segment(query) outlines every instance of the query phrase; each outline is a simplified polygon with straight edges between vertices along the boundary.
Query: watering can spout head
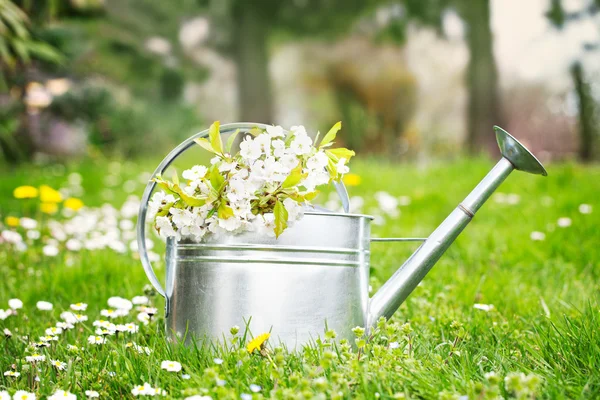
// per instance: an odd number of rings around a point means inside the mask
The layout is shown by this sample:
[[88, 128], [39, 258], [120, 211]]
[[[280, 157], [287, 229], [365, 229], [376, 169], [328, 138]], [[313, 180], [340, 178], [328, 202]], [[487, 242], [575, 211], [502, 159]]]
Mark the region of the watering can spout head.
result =
[[547, 172], [537, 158], [512, 136], [500, 127], [495, 125], [494, 129], [502, 157], [494, 167], [460, 204], [456, 208], [435, 230], [370, 300], [367, 325], [372, 326], [381, 316], [389, 318], [416, 287], [451, 244], [471, 220], [478, 210], [514, 169], [530, 173], [546, 176]]
[[498, 126], [494, 126], [497, 142], [503, 157], [510, 161], [515, 169], [533, 174], [538, 174], [543, 176], [547, 176], [547, 172], [543, 166], [534, 155], [505, 130]]

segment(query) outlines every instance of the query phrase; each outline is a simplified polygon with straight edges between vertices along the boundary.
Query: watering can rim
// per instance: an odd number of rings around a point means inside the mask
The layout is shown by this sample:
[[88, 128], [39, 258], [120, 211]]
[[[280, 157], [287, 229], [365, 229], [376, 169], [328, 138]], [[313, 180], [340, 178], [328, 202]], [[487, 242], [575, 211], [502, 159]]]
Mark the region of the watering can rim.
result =
[[335, 211], [327, 212], [310, 211], [306, 211], [305, 210], [304, 215], [321, 215], [325, 216], [344, 217], [361, 218], [365, 218], [370, 220], [374, 220], [375, 217], [371, 215], [358, 213], [353, 213], [333, 212]]

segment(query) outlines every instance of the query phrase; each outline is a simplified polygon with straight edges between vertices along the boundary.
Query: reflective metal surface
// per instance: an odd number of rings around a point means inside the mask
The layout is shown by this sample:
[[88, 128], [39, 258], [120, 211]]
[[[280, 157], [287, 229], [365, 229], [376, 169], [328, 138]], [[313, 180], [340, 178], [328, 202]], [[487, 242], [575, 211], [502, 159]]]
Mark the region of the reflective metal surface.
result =
[[[500, 128], [495, 127], [497, 137], [503, 156], [487, 175], [483, 179], [457, 207], [381, 288], [372, 298], [370, 306], [368, 326], [374, 324], [378, 318], [382, 316], [389, 318], [422, 280], [445, 251], [468, 224], [479, 209], [483, 204], [517, 166], [524, 171], [546, 175], [545, 169], [529, 151], [511, 136]], [[513, 161], [506, 159], [505, 154], [510, 155]], [[539, 167], [535, 168], [534, 161], [538, 163]]]
[[200, 243], [168, 241], [166, 293], [168, 303], [167, 332], [174, 339], [200, 339], [205, 337], [220, 341], [234, 324], [243, 328], [249, 320], [249, 328], [254, 335], [270, 331], [274, 342], [280, 342], [293, 349], [325, 333], [325, 326], [336, 331], [340, 338], [352, 338], [351, 328], [365, 325], [368, 309], [369, 238], [370, 217], [346, 214], [309, 214], [289, 228], [277, 239], [251, 233], [236, 236], [230, 235]]
[[[288, 229], [277, 239], [250, 233], [210, 238], [201, 243], [168, 241], [166, 258], [167, 264], [166, 292], [160, 285], [147, 258], [145, 243], [145, 220], [147, 203], [155, 184], [149, 183], [144, 194], [138, 222], [138, 241], [142, 262], [151, 282], [167, 300], [166, 310], [167, 330], [172, 339], [190, 341], [195, 338], [222, 339], [233, 325], [244, 327], [247, 322], [253, 335], [271, 331], [274, 342], [281, 342], [291, 349], [304, 344], [324, 333], [326, 325], [338, 333], [338, 338], [353, 339], [351, 330], [355, 325], [371, 327], [380, 316], [390, 317], [426, 275], [436, 262], [471, 220], [475, 213], [514, 169], [545, 175], [546, 171], [533, 155], [509, 134], [496, 127], [496, 133], [503, 157], [471, 192], [428, 238], [370, 238], [371, 217], [363, 215], [321, 212], [316, 208]], [[368, 295], [370, 242], [424, 242], [370, 300]], [[172, 151], [154, 173], [162, 173], [174, 159], [193, 144], [192, 138]], [[249, 129], [260, 124], [231, 124], [222, 126], [221, 130]], [[344, 200], [345, 188], [336, 188]], [[193, 137], [205, 136], [206, 131]]]
[[502, 156], [510, 161], [514, 165], [515, 169], [534, 174], [539, 174], [547, 177], [547, 172], [543, 166], [531, 152], [516, 139], [506, 131], [498, 126], [494, 126], [497, 142], [500, 148]]

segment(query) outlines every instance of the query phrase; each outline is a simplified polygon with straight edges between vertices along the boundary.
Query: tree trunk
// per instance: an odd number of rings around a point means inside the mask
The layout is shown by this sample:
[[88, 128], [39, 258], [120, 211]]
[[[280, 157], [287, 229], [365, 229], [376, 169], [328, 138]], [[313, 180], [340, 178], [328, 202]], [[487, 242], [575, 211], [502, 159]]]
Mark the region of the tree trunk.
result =
[[594, 100], [592, 96], [589, 84], [584, 79], [582, 66], [578, 61], [571, 67], [571, 72], [578, 100], [579, 112], [579, 124], [578, 128], [580, 137], [579, 154], [580, 160], [586, 162], [592, 161], [594, 157], [595, 115], [595, 107]]
[[468, 125], [467, 147], [470, 153], [476, 153], [495, 147], [492, 125], [502, 125], [502, 113], [498, 85], [498, 74], [493, 52], [493, 40], [490, 22], [490, 0], [469, 0], [464, 2], [461, 12], [466, 25], [466, 35], [470, 56], [467, 73], [468, 99]]
[[240, 121], [266, 123], [273, 123], [272, 111], [272, 97], [268, 65], [269, 60], [267, 47], [269, 23], [261, 14], [261, 10], [250, 2], [242, 2], [234, 14], [233, 29], [234, 51], [237, 70], [239, 117]]

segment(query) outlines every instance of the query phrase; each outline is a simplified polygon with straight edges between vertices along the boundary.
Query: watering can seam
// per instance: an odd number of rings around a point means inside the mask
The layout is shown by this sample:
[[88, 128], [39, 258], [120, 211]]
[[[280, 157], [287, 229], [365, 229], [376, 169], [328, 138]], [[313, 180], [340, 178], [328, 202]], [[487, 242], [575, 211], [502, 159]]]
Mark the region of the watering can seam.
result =
[[259, 263], [278, 264], [309, 265], [332, 266], [340, 266], [357, 267], [362, 265], [363, 263], [359, 261], [339, 261], [323, 259], [313, 259], [293, 258], [277, 259], [261, 258], [243, 257], [245, 256], [237, 257], [207, 256], [195, 256], [191, 257], [179, 257], [175, 258], [176, 261], [183, 262], [203, 261], [208, 262], [219, 262], [242, 263]]
[[461, 204], [458, 205], [458, 208], [465, 213], [468, 217], [472, 219], [474, 217], [475, 213], [475, 212], [472, 211], [466, 206], [461, 203]]
[[240, 250], [263, 251], [277, 251], [284, 252], [288, 251], [299, 252], [322, 253], [333, 254], [350, 254], [371, 253], [367, 250], [342, 248], [313, 247], [291, 246], [283, 246], [273, 245], [271, 246], [247, 244], [226, 245], [216, 244], [178, 244], [177, 248], [184, 251], [189, 250]]

